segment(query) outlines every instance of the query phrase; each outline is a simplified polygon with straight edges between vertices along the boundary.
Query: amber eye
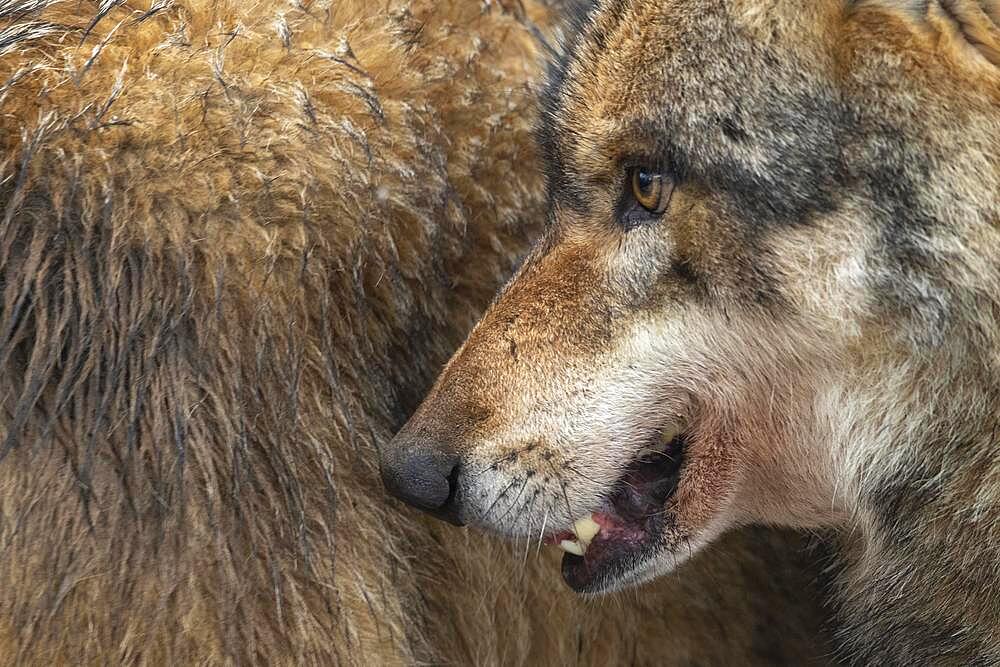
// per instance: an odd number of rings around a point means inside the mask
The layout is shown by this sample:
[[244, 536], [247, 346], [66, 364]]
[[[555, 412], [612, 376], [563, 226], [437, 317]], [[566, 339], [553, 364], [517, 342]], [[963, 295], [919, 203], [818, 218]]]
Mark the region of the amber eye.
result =
[[631, 170], [631, 184], [633, 196], [640, 205], [649, 212], [658, 215], [662, 214], [667, 209], [673, 190], [673, 182], [664, 174], [639, 168]]

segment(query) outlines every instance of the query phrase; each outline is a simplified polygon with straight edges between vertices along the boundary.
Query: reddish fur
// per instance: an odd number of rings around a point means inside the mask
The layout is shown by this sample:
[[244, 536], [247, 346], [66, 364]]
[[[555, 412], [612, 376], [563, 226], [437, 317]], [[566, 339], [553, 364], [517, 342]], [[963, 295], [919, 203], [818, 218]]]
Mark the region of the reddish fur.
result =
[[[0, 28], [29, 28], [0, 62], [0, 331], [0, 448], [0, 540], [0, 664], [195, 664], [607, 664], [624, 656], [640, 663], [733, 663], [779, 655], [797, 663], [813, 654], [817, 619], [797, 537], [759, 531], [737, 536], [650, 593], [611, 604], [586, 605], [564, 590], [548, 564], [482, 536], [436, 526], [383, 497], [375, 455], [513, 263], [543, 213], [531, 136], [540, 46], [527, 28], [551, 26], [546, 9], [535, 2], [504, 3], [517, 17], [474, 1], [245, 3], [185, 0], [136, 22], [151, 3], [58, 2], [37, 14], [6, 13]], [[757, 620], [779, 608], [780, 622], [762, 627]]]

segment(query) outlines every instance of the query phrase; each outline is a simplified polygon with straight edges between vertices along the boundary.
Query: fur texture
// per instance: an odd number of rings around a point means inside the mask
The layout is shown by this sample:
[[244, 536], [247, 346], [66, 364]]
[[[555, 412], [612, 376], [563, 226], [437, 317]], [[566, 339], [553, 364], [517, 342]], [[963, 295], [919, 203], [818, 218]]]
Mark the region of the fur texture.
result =
[[[549, 224], [542, 239], [446, 368], [426, 400], [390, 447], [385, 461], [399, 461], [399, 452], [436, 448], [451, 457], [450, 515], [512, 537], [567, 530], [576, 518], [615, 511], [612, 503], [661, 432], [681, 430], [685, 447], [676, 490], [632, 531], [602, 570], [590, 560], [566, 558], [586, 593], [606, 592], [662, 576], [733, 527], [759, 522], [833, 533], [838, 576], [827, 593], [840, 610], [839, 657], [860, 664], [1000, 664], [998, 421], [1000, 326], [1000, 4], [995, 0], [678, 0], [659, 2], [604, 0], [584, 19], [550, 74], [539, 138], [548, 174]], [[637, 172], [670, 185], [663, 209], [646, 206], [635, 186]]]
[[0, 564], [0, 664], [543, 664], [804, 662], [822, 651], [810, 574], [797, 537], [757, 530], [736, 536], [656, 590], [609, 604], [585, 604], [571, 596], [525, 545], [501, 549], [482, 535], [438, 528], [382, 496], [375, 451], [405, 419], [436, 368], [471, 323], [539, 226], [545, 203], [531, 140], [540, 36], [553, 22], [546, 8], [534, 3], [305, 1], [36, 2], [0, 2]]

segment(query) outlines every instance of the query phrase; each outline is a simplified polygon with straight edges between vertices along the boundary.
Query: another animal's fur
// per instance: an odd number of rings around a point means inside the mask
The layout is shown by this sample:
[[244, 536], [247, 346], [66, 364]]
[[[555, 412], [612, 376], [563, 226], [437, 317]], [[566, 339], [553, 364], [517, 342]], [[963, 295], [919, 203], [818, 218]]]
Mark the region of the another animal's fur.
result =
[[757, 530], [734, 537], [652, 592], [608, 605], [586, 605], [574, 599], [523, 544], [509, 551], [478, 535], [440, 528], [388, 502], [377, 479], [376, 449], [404, 419], [433, 372], [509, 270], [544, 209], [531, 138], [539, 34], [552, 20], [539, 4], [418, 0], [411, 2], [48, 2], [0, 2], [0, 580], [0, 664], [385, 664], [416, 663], [545, 664], [802, 662], [819, 650], [811, 583], [796, 538]]
[[[734, 526], [760, 522], [834, 531], [840, 575], [829, 594], [842, 612], [838, 633], [841, 658], [864, 664], [999, 664], [1000, 658], [1000, 159], [1000, 4], [997, 0], [606, 0], [586, 19], [552, 73], [540, 138], [549, 174], [549, 226], [542, 240], [472, 333], [394, 446], [446, 448], [456, 458], [449, 495], [467, 520], [512, 536], [559, 529], [601, 508], [658, 431], [683, 423], [687, 442], [679, 486], [663, 508], [654, 543], [593, 580], [593, 590], [615, 589], [662, 575]], [[635, 168], [662, 174], [675, 187], [664, 215], [647, 214], [629, 186]]]

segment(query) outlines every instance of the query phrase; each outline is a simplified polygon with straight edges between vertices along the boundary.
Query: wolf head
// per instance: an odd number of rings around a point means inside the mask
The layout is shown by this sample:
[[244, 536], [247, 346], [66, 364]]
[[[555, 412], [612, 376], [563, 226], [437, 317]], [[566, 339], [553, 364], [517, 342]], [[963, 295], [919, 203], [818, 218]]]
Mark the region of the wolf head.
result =
[[566, 548], [562, 574], [574, 589], [589, 593], [613, 590], [663, 574], [731, 527], [754, 522], [813, 528], [869, 520], [897, 505], [912, 476], [928, 475], [929, 447], [946, 447], [976, 419], [985, 424], [1000, 371], [997, 319], [1000, 314], [1000, 3], [993, 0], [670, 0], [663, 2], [605, 0], [584, 18], [550, 75], [538, 137], [548, 172], [549, 210], [547, 232], [447, 366], [429, 396], [383, 454], [383, 474], [389, 488], [408, 501], [454, 522], [474, 524], [510, 537], [543, 539]]

